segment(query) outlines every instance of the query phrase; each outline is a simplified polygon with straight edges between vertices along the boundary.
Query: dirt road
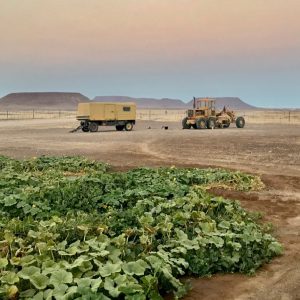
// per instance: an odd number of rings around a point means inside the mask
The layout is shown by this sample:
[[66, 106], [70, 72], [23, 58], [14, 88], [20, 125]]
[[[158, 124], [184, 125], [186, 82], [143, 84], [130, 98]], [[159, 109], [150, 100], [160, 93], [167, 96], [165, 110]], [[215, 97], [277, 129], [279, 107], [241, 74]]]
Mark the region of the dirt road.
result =
[[[21, 158], [44, 155], [81, 155], [107, 162], [119, 169], [124, 169], [140, 166], [156, 166], [169, 165], [198, 167], [203, 166], [215, 166], [241, 170], [261, 175], [267, 187], [264, 191], [252, 193], [245, 193], [216, 190], [211, 192], [230, 198], [240, 200], [243, 206], [249, 209], [264, 212], [264, 221], [271, 221], [274, 225], [274, 233], [284, 245], [285, 249], [284, 255], [273, 260], [270, 264], [263, 267], [252, 277], [237, 274], [217, 275], [211, 278], [199, 279], [192, 279], [193, 288], [185, 299], [285, 299], [300, 299], [300, 126], [282, 125], [250, 125], [243, 129], [234, 128], [209, 130], [182, 130], [179, 123], [139, 122], [134, 131], [130, 132], [117, 132], [112, 128], [107, 128], [97, 133], [67, 133], [70, 129], [76, 127], [77, 123], [69, 120], [29, 120], [25, 121], [0, 121], [0, 154]], [[164, 125], [169, 125], [169, 130], [160, 129]]]

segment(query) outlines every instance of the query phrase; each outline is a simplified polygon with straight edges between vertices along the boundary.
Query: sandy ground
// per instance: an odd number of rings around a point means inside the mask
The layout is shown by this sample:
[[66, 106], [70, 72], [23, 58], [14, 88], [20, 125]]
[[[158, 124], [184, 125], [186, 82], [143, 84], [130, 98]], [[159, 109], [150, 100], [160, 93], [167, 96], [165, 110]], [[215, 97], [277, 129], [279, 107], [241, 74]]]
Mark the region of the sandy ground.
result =
[[[105, 128], [99, 133], [67, 132], [72, 128], [76, 127], [77, 123], [71, 120], [54, 120], [0, 121], [0, 154], [21, 158], [44, 155], [82, 155], [109, 163], [117, 169], [126, 169], [138, 166], [157, 166], [168, 165], [201, 167], [202, 166], [215, 166], [241, 170], [261, 175], [266, 187], [264, 191], [247, 193], [217, 190], [211, 192], [230, 198], [240, 200], [243, 206], [251, 210], [264, 212], [263, 220], [274, 223], [274, 233], [283, 244], [285, 249], [284, 254], [263, 267], [253, 277], [237, 274], [217, 275], [210, 278], [192, 279], [193, 288], [184, 300], [199, 299], [300, 299], [300, 126], [284, 125], [259, 125], [251, 124], [242, 129], [231, 127], [227, 129], [203, 130], [182, 130], [179, 123], [165, 123], [140, 121], [133, 132], [117, 132], [112, 128]], [[170, 126], [168, 130], [160, 129], [164, 125]]]

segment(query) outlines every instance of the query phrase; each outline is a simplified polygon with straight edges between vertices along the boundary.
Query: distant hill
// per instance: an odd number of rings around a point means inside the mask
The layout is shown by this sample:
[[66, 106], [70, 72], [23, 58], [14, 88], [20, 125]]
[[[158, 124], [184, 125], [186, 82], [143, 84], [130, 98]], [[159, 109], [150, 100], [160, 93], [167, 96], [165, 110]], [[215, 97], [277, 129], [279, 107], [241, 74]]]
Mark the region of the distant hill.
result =
[[0, 99], [0, 110], [30, 110], [34, 109], [39, 110], [77, 110], [77, 104], [81, 102], [90, 102], [89, 98], [79, 93], [57, 92], [30, 92], [28, 93], [12, 93], [7, 95]]
[[[29, 93], [12, 93], [0, 98], [0, 111], [11, 110], [33, 110], [31, 109], [40, 110], [77, 110], [77, 104], [81, 102], [90, 102], [91, 100], [87, 97], [79, 93], [57, 92], [31, 92]], [[164, 98], [160, 99], [150, 98], [136, 98], [124, 96], [97, 96], [92, 100], [99, 102], [136, 102], [138, 109], [185, 109], [193, 107], [193, 99], [187, 103], [177, 99]], [[255, 109], [255, 107], [248, 104], [236, 97], [223, 97], [221, 98], [215, 98], [217, 109], [221, 109], [225, 106], [234, 110], [248, 110]]]
[[[117, 102], [135, 102], [138, 108], [169, 109], [185, 109], [193, 107], [193, 100], [187, 103], [182, 101], [183, 100], [165, 98], [161, 99], [147, 98], [137, 98], [122, 96], [98, 96], [93, 99], [93, 101], [104, 102], [116, 101]], [[216, 102], [217, 109], [221, 109], [225, 106], [231, 109], [236, 110], [251, 110], [257, 108], [246, 103], [239, 98], [235, 97], [219, 97], [215, 98]]]
[[[225, 106], [230, 109], [235, 110], [252, 110], [257, 108], [255, 107], [250, 105], [240, 99], [241, 98], [235, 97], [214, 97], [214, 98], [216, 101], [216, 108], [219, 110], [223, 108]], [[193, 100], [191, 100], [188, 104], [189, 107], [193, 107]], [[201, 98], [203, 97], [198, 97]]]
[[150, 98], [136, 98], [124, 96], [98, 96], [93, 99], [93, 101], [102, 102], [112, 102], [110, 101], [118, 102], [132, 102], [136, 103], [138, 108], [145, 108], [150, 109], [148, 108], [159, 109], [185, 109], [188, 105], [182, 101], [183, 100], [164, 98], [160, 99]]

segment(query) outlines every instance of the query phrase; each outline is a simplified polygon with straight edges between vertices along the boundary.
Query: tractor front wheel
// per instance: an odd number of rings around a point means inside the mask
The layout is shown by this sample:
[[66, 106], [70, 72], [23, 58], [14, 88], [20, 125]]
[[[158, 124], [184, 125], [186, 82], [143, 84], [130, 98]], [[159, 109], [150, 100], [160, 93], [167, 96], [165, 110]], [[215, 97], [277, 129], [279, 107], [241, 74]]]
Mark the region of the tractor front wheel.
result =
[[245, 125], [245, 119], [242, 117], [238, 117], [236, 120], [236, 124], [237, 128], [243, 128]]
[[182, 122], [182, 128], [185, 129], [190, 129], [191, 128], [191, 124], [189, 124], [187, 123], [188, 119], [187, 117], [183, 119]]
[[196, 120], [196, 124], [198, 129], [205, 129], [206, 127], [206, 119], [204, 118], [200, 118]]
[[208, 129], [212, 129], [216, 127], [216, 123], [215, 118], [211, 117], [207, 120], [207, 127]]

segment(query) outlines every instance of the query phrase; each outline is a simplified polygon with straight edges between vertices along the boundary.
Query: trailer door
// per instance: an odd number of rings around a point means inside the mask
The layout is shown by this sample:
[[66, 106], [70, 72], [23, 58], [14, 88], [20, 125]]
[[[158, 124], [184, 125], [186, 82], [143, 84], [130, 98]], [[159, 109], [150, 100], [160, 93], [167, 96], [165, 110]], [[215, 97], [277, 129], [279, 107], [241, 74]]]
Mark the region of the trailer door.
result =
[[114, 104], [105, 104], [105, 120], [114, 120], [116, 119], [116, 115], [115, 106]]

